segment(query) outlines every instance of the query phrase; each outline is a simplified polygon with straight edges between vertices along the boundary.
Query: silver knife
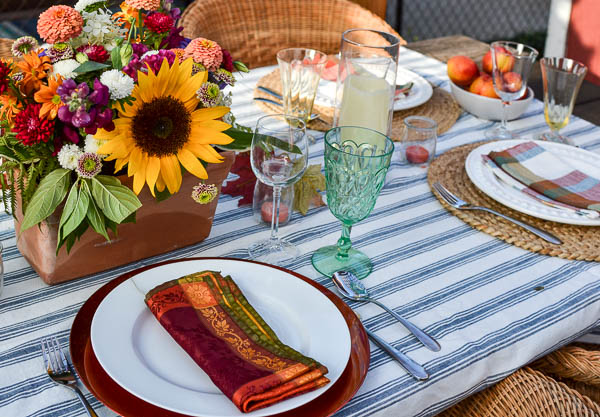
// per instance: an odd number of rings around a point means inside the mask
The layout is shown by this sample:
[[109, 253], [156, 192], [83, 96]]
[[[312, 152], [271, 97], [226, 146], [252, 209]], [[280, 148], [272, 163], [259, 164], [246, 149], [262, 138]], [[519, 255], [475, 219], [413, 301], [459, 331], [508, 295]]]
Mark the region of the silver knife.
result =
[[419, 380], [427, 380], [429, 376], [428, 372], [419, 364], [398, 350], [364, 326], [366, 332], [373, 342], [376, 344], [397, 360], [404, 369], [415, 378]]
[[[276, 101], [267, 98], [259, 97], [254, 97], [253, 99], [257, 101], [260, 101], [272, 104], [279, 107], [283, 107], [284, 106], [280, 103]], [[312, 113], [310, 116], [309, 121], [315, 120], [315, 119], [327, 124], [329, 123], [325, 121], [319, 117], [319, 113]]]
[[284, 100], [283, 99], [282, 95], [268, 88], [262, 86], [258, 86], [257, 89], [271, 95], [276, 98], [280, 100]]

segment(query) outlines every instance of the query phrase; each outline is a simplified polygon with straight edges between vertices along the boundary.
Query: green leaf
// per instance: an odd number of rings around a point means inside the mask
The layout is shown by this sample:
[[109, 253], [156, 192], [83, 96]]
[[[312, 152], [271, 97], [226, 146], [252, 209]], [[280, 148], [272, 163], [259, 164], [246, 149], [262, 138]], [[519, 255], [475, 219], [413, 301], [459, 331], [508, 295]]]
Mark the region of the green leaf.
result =
[[59, 225], [59, 231], [61, 231], [64, 225], [72, 214], [77, 204], [79, 189], [78, 185], [79, 183], [79, 178], [71, 187], [70, 191], [67, 197], [60, 220]]
[[92, 185], [92, 194], [96, 203], [106, 217], [119, 224], [134, 212], [141, 207], [141, 203], [133, 191], [121, 184], [119, 180], [115, 177], [103, 175], [99, 175], [91, 179]]
[[117, 47], [113, 48], [110, 55], [111, 61], [113, 68], [120, 70], [123, 68], [120, 52], [121, 48], [117, 46]]
[[[218, 147], [222, 149], [240, 151], [238, 152], [246, 151], [250, 149], [254, 133], [242, 130], [238, 128], [233, 127], [222, 132], [235, 139], [234, 141], [227, 145], [218, 145]], [[292, 153], [301, 154], [302, 152], [299, 147], [295, 145], [291, 145], [287, 142], [272, 136], [259, 134], [255, 134], [262, 142]]]
[[[89, 223], [96, 232], [104, 237], [107, 241], [110, 240], [106, 228], [104, 220], [104, 216], [99, 210], [93, 198], [91, 198], [89, 203], [87, 212], [86, 216]], [[89, 180], [85, 179], [82, 183], [82, 187], [87, 194], [91, 196], [91, 189], [89, 184]]]
[[60, 247], [65, 241], [66, 243], [67, 254], [70, 251], [72, 247], [79, 238], [84, 234], [88, 227], [88, 223], [84, 221], [77, 227], [75, 231], [68, 236], [63, 242], [60, 242], [60, 244], [57, 248], [57, 252], [56, 253], [58, 254]]
[[102, 69], [108, 68], [111, 66], [109, 65], [93, 61], [86, 61], [76, 68], [73, 71], [77, 73], [85, 73], [94, 71]]
[[161, 202], [166, 200], [172, 196], [173, 195], [169, 192], [167, 187], [164, 187], [166, 188], [162, 191], [158, 191], [155, 187], [155, 198], [157, 202]]
[[87, 189], [82, 187], [78, 187], [79, 191], [77, 195], [77, 200], [74, 208], [71, 214], [62, 227], [62, 237], [64, 238], [68, 236], [77, 229], [86, 217], [91, 196], [88, 193]]
[[58, 205], [62, 202], [66, 195], [71, 181], [71, 171], [66, 169], [61, 168], [53, 171], [42, 179], [28, 206], [21, 224], [21, 232], [39, 223], [52, 214]]
[[319, 191], [325, 191], [326, 185], [325, 178], [321, 171], [321, 164], [310, 165], [305, 172], [302, 177], [294, 186], [294, 197], [293, 208], [304, 215], [306, 215], [312, 202], [317, 206], [324, 205]]
[[235, 69], [236, 69], [241, 72], [248, 73], [249, 71], [249, 70], [245, 64], [240, 61], [235, 61], [233, 62]]

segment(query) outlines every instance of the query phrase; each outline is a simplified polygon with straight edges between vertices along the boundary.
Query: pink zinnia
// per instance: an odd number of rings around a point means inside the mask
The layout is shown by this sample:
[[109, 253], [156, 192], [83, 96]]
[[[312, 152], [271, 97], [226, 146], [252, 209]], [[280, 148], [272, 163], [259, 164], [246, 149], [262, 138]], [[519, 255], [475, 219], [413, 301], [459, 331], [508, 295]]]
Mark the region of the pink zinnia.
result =
[[174, 24], [174, 20], [169, 16], [165, 14], [161, 13], [153, 13], [146, 17], [144, 21], [145, 24], [150, 31], [156, 33], [164, 33], [170, 31]]
[[191, 41], [185, 49], [185, 53], [184, 58], [186, 59], [192, 56], [194, 62], [202, 64], [208, 71], [214, 71], [219, 68], [223, 60], [223, 53], [221, 47], [216, 42], [203, 38], [196, 38]]
[[84, 23], [82, 16], [78, 11], [71, 7], [63, 5], [59, 5], [51, 7], [40, 15], [37, 25], [37, 30], [40, 36], [47, 42], [52, 44], [60, 42], [65, 42], [77, 36], [81, 33]]
[[125, 0], [125, 3], [131, 7], [138, 9], [143, 9], [149, 11], [153, 11], [157, 10], [160, 6], [160, 0]]

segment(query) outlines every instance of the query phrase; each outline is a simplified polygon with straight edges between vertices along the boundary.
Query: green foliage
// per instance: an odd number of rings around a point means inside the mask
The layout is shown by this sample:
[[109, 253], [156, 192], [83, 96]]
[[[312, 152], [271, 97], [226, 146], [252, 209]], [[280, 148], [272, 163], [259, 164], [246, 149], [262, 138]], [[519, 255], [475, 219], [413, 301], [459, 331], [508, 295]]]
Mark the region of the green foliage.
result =
[[[42, 179], [33, 196], [27, 208], [24, 212], [24, 217], [21, 226], [21, 232], [41, 222], [51, 215], [63, 200], [67, 194], [68, 188], [71, 182], [71, 171], [60, 168], [53, 171]], [[21, 174], [20, 178], [24, 177]]]
[[73, 71], [79, 74], [81, 74], [95, 71], [105, 69], [110, 67], [110, 65], [97, 62], [93, 61], [86, 61], [76, 68]]
[[312, 201], [320, 206], [324, 204], [318, 191], [325, 191], [326, 185], [325, 178], [321, 171], [321, 164], [310, 165], [305, 172], [302, 177], [294, 186], [294, 197], [293, 208], [304, 215], [306, 215]]
[[91, 179], [91, 188], [92, 194], [97, 205], [107, 218], [119, 224], [134, 212], [141, 207], [141, 203], [133, 191], [121, 184], [119, 180], [115, 177], [103, 175], [99, 175]]

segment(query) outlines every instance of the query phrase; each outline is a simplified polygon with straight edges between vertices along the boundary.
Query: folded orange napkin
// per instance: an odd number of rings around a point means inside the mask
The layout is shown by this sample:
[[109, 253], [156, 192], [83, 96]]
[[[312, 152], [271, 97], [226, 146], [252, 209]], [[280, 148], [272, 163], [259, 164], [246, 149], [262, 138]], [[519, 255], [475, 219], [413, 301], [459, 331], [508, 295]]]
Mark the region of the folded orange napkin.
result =
[[146, 302], [153, 314], [174, 339], [206, 373], [220, 390], [243, 412], [249, 412], [316, 389], [330, 382], [325, 376], [327, 368], [313, 359], [307, 357], [281, 342], [273, 331], [248, 302], [231, 277], [224, 277], [217, 271], [203, 271], [161, 284], [147, 293]]

